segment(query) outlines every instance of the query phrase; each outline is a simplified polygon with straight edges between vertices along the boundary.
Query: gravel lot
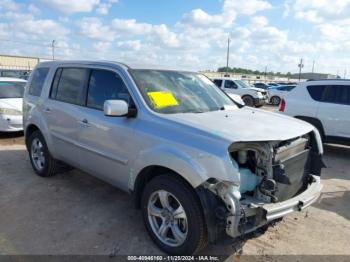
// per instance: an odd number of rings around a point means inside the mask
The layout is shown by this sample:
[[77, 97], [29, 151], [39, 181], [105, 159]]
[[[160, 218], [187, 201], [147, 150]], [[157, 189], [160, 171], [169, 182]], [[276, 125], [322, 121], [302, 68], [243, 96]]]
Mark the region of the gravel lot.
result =
[[[134, 209], [131, 198], [125, 193], [93, 177], [76, 170], [64, 173], [51, 178], [40, 178], [33, 173], [23, 142], [22, 134], [0, 134], [0, 254], [77, 254], [81, 255], [94, 254], [116, 255], [121, 254], [160, 254], [160, 252], [147, 235], [142, 222], [140, 211]], [[270, 255], [316, 255], [350, 255], [349, 241], [350, 237], [350, 147], [326, 145], [324, 159], [328, 167], [323, 173], [323, 191], [320, 200], [306, 211], [290, 215], [273, 227], [270, 227], [266, 233], [244, 241], [243, 246], [243, 254], [263, 255], [271, 260], [276, 258]], [[222, 255], [232, 258], [235, 252], [232, 242], [208, 247], [202, 254]]]

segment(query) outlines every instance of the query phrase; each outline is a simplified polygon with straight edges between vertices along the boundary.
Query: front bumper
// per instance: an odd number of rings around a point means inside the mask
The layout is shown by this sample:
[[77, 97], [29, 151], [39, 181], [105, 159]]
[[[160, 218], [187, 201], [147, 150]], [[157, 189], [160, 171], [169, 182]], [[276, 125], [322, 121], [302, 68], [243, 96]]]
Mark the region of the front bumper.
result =
[[0, 132], [15, 132], [22, 131], [23, 129], [23, 116], [19, 115], [0, 115]]
[[268, 102], [268, 98], [266, 97], [260, 97], [258, 98], [254, 98], [254, 105], [256, 106], [260, 106], [264, 105]]
[[[226, 232], [228, 236], [235, 237], [250, 232], [274, 220], [296, 211], [301, 211], [315, 202], [319, 197], [323, 186], [322, 185], [318, 176], [313, 176], [313, 181], [305, 191], [294, 197], [285, 201], [276, 203], [263, 203], [255, 202], [251, 199], [244, 204], [238, 203], [241, 205], [238, 209], [237, 206], [232, 213], [226, 218]], [[242, 211], [244, 214], [244, 222], [242, 219]], [[237, 200], [235, 200], [234, 202], [237, 204]], [[249, 220], [249, 224], [245, 222]], [[246, 223], [243, 227], [242, 223]], [[241, 213], [236, 211], [241, 210]]]

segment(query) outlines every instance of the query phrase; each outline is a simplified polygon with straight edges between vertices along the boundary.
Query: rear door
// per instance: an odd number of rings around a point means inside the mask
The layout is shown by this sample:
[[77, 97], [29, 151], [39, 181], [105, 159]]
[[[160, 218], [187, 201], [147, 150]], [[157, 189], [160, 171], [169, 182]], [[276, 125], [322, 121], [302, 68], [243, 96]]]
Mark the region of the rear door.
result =
[[56, 70], [48, 99], [44, 102], [43, 109], [46, 120], [51, 137], [55, 157], [68, 163], [74, 166], [78, 166], [78, 149], [77, 136], [79, 132], [79, 125], [78, 121], [81, 119], [80, 114], [82, 107], [84, 104], [84, 91], [86, 87], [86, 83], [88, 74], [88, 70], [84, 68], [74, 67], [61, 67]]
[[350, 110], [350, 85], [327, 85], [324, 90], [321, 103], [319, 105], [317, 116], [321, 121], [324, 127], [327, 136], [341, 137], [350, 138], [350, 116], [349, 118]]
[[137, 118], [119, 117], [104, 116], [103, 105], [106, 100], [124, 100], [131, 106], [135, 106], [125, 83], [122, 78], [116, 71], [102, 68], [97, 69], [91, 68], [86, 97], [86, 107], [82, 108], [80, 112], [78, 140], [80, 147], [79, 153], [80, 159], [80, 165], [82, 169], [125, 190], [128, 188], [130, 161], [137, 153], [137, 149], [135, 143], [133, 143], [134, 132], [134, 128]]

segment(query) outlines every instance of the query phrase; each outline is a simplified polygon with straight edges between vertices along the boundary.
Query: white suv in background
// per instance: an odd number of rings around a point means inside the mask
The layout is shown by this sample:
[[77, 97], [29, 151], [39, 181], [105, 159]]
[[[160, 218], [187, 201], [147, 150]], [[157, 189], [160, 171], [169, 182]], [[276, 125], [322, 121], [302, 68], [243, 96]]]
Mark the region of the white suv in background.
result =
[[252, 107], [254, 106], [258, 107], [262, 106], [268, 102], [268, 99], [267, 92], [263, 89], [252, 87], [242, 80], [237, 80], [225, 77], [218, 77], [216, 78], [212, 78], [212, 80], [215, 84], [217, 86], [228, 94], [233, 94], [240, 95], [245, 104]]
[[314, 125], [319, 130], [324, 142], [331, 143], [347, 144], [350, 145], [350, 80], [319, 80], [317, 81], [308, 81], [300, 84], [283, 99], [280, 105], [279, 111], [283, 112], [288, 115], [304, 120]]

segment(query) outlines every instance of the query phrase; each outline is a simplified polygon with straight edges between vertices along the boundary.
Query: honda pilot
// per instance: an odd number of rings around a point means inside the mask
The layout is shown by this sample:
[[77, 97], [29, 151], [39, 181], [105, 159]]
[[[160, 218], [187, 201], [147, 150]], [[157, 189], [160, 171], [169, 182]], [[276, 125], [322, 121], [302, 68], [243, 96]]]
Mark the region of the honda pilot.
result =
[[165, 252], [171, 254], [194, 254], [207, 245], [225, 237], [236, 238], [295, 211], [301, 211], [316, 201], [322, 188], [320, 179], [323, 149], [319, 133], [313, 126], [297, 119], [245, 106], [234, 101], [204, 75], [194, 72], [158, 69], [147, 67], [132, 67], [121, 63], [90, 61], [52, 61], [38, 64], [29, 79], [24, 96], [24, 128], [26, 144], [33, 169], [40, 177], [50, 177], [60, 171], [63, 165], [75, 167], [101, 179], [131, 194], [137, 207], [141, 208], [145, 226], [154, 242]]

